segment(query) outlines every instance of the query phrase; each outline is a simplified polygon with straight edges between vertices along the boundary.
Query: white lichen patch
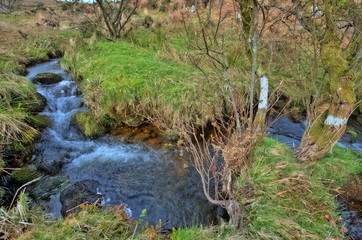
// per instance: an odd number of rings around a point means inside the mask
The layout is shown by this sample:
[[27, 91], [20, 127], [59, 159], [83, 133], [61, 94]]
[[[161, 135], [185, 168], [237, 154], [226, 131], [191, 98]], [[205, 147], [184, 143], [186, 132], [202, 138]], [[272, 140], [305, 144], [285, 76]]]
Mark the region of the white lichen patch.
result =
[[344, 117], [344, 118], [337, 117], [330, 115], [329, 115], [325, 121], [324, 123], [327, 125], [339, 126], [339, 127], [344, 125], [346, 124], [348, 119]]
[[268, 78], [264, 76], [260, 78], [260, 86], [261, 86], [259, 102], [258, 108], [261, 109], [267, 109], [268, 99]]

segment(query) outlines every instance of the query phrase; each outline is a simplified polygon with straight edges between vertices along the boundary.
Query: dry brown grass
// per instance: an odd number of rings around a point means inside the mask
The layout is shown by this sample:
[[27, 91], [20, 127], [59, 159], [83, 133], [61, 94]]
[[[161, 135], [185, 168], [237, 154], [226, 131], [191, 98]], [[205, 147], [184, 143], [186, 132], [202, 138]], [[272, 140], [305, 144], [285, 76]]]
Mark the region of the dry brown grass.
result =
[[44, 6], [49, 7], [53, 7], [62, 5], [61, 4], [61, 3], [55, 0], [23, 0], [22, 2], [22, 6], [37, 6], [39, 4], [44, 4]]

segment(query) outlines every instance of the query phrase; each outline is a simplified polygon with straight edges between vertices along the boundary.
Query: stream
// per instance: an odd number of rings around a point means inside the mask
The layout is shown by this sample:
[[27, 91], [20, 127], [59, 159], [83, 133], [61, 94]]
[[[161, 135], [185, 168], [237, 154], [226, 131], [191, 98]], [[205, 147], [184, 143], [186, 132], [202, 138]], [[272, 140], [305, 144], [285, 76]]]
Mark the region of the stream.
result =
[[[79, 111], [88, 111], [82, 100], [82, 96], [78, 94], [76, 84], [71, 78], [58, 64], [59, 60], [51, 61], [28, 68], [28, 79], [33, 79], [37, 74], [45, 72], [55, 73], [62, 76], [63, 80], [57, 84], [45, 85], [36, 84], [38, 92], [47, 99], [47, 106], [41, 114], [49, 117], [51, 124], [42, 133], [33, 150], [33, 163], [32, 168], [44, 173], [44, 178], [30, 189], [30, 195], [49, 212], [55, 217], [64, 216], [70, 208], [87, 201], [91, 204], [99, 198], [102, 205], [125, 205], [129, 215], [137, 219], [145, 208], [147, 212], [145, 220], [152, 225], [158, 224], [161, 218], [163, 228], [168, 229], [201, 224], [208, 225], [216, 222], [216, 207], [210, 204], [203, 195], [200, 177], [193, 167], [187, 167], [183, 158], [179, 156], [178, 150], [173, 148], [164, 148], [160, 150], [156, 150], [145, 144], [139, 143], [130, 143], [122, 138], [108, 135], [92, 140], [82, 135], [78, 128], [71, 120], [72, 115]], [[268, 135], [288, 144], [292, 148], [297, 147], [304, 132], [304, 122], [295, 123], [286, 117], [282, 117], [267, 130]], [[359, 138], [354, 140], [345, 135], [339, 143], [340, 146], [362, 151], [362, 132], [360, 127], [354, 124], [350, 127], [358, 133]], [[350, 232], [362, 230], [361, 225], [361, 220], [358, 220], [356, 227], [351, 225], [346, 226]], [[347, 212], [356, 215], [344, 207], [342, 202], [340, 206], [342, 215]]]
[[88, 199], [95, 200], [101, 197], [103, 206], [108, 204], [112, 206], [126, 204], [128, 214], [137, 219], [145, 208], [147, 212], [146, 220], [152, 225], [158, 224], [161, 218], [163, 228], [169, 229], [173, 227], [190, 226], [196, 224], [211, 224], [215, 219], [216, 207], [209, 204], [203, 194], [201, 184], [198, 173], [191, 167], [187, 167], [175, 149], [155, 150], [144, 144], [133, 144], [127, 143], [120, 137], [105, 136], [94, 140], [85, 137], [71, 121], [71, 116], [78, 111], [87, 111], [83, 104], [81, 95], [77, 95], [76, 84], [67, 73], [62, 70], [58, 63], [59, 59], [51, 61], [28, 68], [28, 78], [32, 80], [38, 73], [48, 72], [55, 73], [63, 77], [62, 81], [56, 84], [48, 85], [36, 84], [38, 92], [47, 99], [47, 106], [42, 114], [48, 116], [51, 123], [49, 127], [45, 129], [33, 150], [33, 167], [47, 174], [30, 192], [54, 217], [65, 216], [66, 210], [64, 206], [75, 197], [81, 193], [88, 196], [79, 198], [77, 205]]

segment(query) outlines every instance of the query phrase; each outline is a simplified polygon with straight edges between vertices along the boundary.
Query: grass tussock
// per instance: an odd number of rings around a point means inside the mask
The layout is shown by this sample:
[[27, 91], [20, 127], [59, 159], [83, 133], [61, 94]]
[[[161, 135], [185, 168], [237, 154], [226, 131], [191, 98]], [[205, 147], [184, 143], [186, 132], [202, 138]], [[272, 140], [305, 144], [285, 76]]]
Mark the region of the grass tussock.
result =
[[25, 78], [12, 74], [0, 74], [1, 81], [0, 84], [0, 127], [1, 131], [0, 136], [0, 140], [2, 144], [7, 144], [15, 141], [19, 142], [31, 140], [37, 132], [29, 123], [33, 117], [29, 112], [34, 104], [37, 104], [39, 100], [37, 99], [35, 87]]
[[18, 239], [70, 239], [125, 239], [130, 238], [133, 234], [136, 223], [129, 219], [123, 209], [119, 207], [110, 208], [103, 210], [92, 205], [82, 206], [78, 212], [71, 214], [63, 220], [59, 220], [51, 222], [42, 222], [36, 225], [32, 230], [21, 236]]
[[250, 237], [266, 239], [314, 239], [343, 238], [343, 229], [341, 220], [335, 211], [337, 205], [335, 197], [342, 184], [357, 176], [362, 170], [361, 157], [360, 153], [342, 149], [338, 147], [321, 161], [311, 166], [306, 166], [298, 163], [293, 159], [292, 152], [284, 145], [275, 140], [267, 138], [254, 152], [254, 160], [246, 177], [241, 178], [238, 184], [240, 201], [246, 205], [246, 217], [247, 227]]

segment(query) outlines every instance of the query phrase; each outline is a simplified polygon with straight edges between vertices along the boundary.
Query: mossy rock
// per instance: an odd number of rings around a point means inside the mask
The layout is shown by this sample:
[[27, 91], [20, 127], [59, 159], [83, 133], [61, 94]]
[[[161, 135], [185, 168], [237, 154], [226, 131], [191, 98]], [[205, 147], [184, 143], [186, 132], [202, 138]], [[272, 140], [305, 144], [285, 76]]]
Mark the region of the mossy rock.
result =
[[83, 134], [89, 137], [94, 138], [102, 136], [105, 134], [105, 129], [102, 124], [96, 121], [90, 112], [78, 111], [80, 112], [78, 112], [72, 116], [72, 122], [76, 124]]
[[15, 180], [17, 182], [21, 184], [27, 183], [28, 182], [38, 177], [39, 176], [37, 172], [36, 171], [29, 168], [21, 168], [20, 170], [16, 170], [11, 173], [11, 178]]
[[36, 93], [36, 98], [37, 96], [38, 101], [30, 106], [28, 112], [29, 112], [35, 115], [36, 114], [43, 112], [45, 108], [47, 105], [47, 100], [44, 96], [39, 93]]
[[50, 73], [46, 72], [48, 73], [41, 73], [35, 76], [33, 80], [35, 82], [41, 84], [55, 84], [63, 80], [63, 78], [59, 75], [54, 73]]
[[45, 115], [37, 115], [33, 117], [35, 118], [34, 119], [31, 124], [32, 126], [39, 130], [42, 130], [48, 127], [51, 123], [49, 117]]

